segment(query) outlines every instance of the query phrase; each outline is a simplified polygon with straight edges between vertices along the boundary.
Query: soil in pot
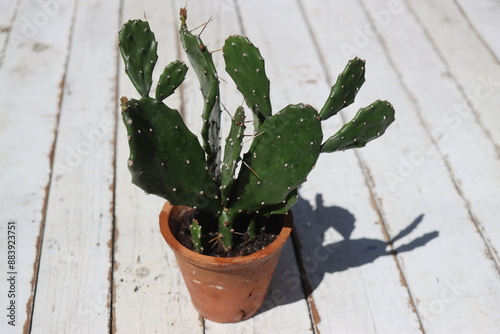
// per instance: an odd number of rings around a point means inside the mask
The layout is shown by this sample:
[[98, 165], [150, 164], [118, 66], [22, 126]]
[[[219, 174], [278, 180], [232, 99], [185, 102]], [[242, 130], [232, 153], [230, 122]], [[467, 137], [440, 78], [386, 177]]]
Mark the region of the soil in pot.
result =
[[191, 219], [195, 218], [209, 228], [202, 237], [210, 247], [205, 247], [203, 254], [205, 255], [219, 257], [236, 257], [249, 255], [263, 249], [272, 243], [280, 233], [281, 227], [278, 216], [268, 218], [262, 217], [258, 223], [257, 233], [255, 238], [250, 239], [245, 232], [248, 223], [245, 219], [235, 222], [235, 233], [233, 237], [235, 242], [235, 247], [230, 251], [225, 251], [218, 242], [217, 234], [217, 221], [211, 217], [203, 216], [194, 211], [188, 218], [182, 221], [178, 232], [176, 235], [176, 239], [187, 248], [194, 251], [194, 246], [190, 236], [190, 229]]

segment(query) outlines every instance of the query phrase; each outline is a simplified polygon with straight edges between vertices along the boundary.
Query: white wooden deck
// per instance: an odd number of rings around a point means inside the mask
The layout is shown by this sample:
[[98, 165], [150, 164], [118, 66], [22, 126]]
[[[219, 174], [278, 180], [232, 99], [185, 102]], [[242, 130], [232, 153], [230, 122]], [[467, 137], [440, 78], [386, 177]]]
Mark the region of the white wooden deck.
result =
[[[275, 110], [289, 103], [306, 102], [320, 109], [337, 74], [355, 54], [367, 60], [367, 80], [353, 106], [343, 113], [344, 120], [350, 119], [358, 108], [380, 98], [394, 102], [397, 119], [384, 136], [361, 150], [323, 156], [300, 191], [301, 201], [293, 208], [296, 219], [296, 235], [285, 248], [265, 304], [258, 315], [240, 324], [223, 325], [201, 319], [192, 307], [173, 256], [158, 231], [158, 215], [164, 200], [147, 195], [131, 184], [126, 164], [128, 152], [125, 130], [119, 117], [118, 98], [123, 95], [138, 96], [124, 74], [117, 50], [117, 32], [127, 19], [147, 17], [159, 41], [159, 68], [182, 56], [177, 39], [177, 11], [186, 1], [124, 0], [0, 0], [0, 285], [1, 333], [420, 333], [499, 333], [500, 325], [500, 0], [375, 0], [339, 1], [188, 0], [188, 23], [192, 27], [214, 18], [202, 35], [210, 50], [219, 49], [229, 34], [246, 34], [264, 54], [272, 89], [272, 102]], [[192, 69], [181, 93], [171, 98], [170, 104], [181, 109], [194, 133], [200, 130], [201, 99]], [[234, 110], [243, 100], [224, 71], [220, 52], [216, 57], [222, 80], [222, 98], [228, 110]], [[15, 222], [17, 242], [14, 274], [9, 274], [7, 246], [9, 222]], [[325, 124], [325, 135], [331, 135], [342, 123], [341, 117]], [[15, 327], [7, 324], [11, 299], [16, 303]], [[15, 276], [15, 298], [8, 297], [10, 276]]]

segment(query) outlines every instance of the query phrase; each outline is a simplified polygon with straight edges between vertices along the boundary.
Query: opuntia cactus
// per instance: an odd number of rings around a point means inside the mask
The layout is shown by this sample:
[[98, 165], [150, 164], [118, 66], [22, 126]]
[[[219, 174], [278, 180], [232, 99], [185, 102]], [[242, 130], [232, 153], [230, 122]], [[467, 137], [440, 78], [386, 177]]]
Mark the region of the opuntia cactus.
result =
[[226, 65], [226, 70], [236, 84], [238, 89], [243, 95], [248, 105], [251, 109], [254, 115], [254, 123], [255, 131], [257, 132], [261, 124], [272, 115], [270, 97], [270, 82], [265, 73], [264, 60], [261, 55], [259, 50], [245, 37], [239, 36], [231, 36], [226, 39], [223, 49], [223, 54]]
[[352, 59], [338, 78], [320, 112], [307, 104], [289, 105], [273, 115], [269, 95], [270, 89], [264, 66], [264, 61], [259, 51], [245, 36], [229, 36], [222, 49], [227, 71], [242, 94], [253, 115], [255, 132], [249, 150], [242, 155], [243, 143], [246, 128], [244, 106], [239, 107], [232, 117], [230, 131], [225, 141], [224, 158], [220, 148], [220, 129], [221, 107], [219, 91], [219, 77], [210, 52], [199, 36], [192, 34], [187, 27], [187, 11], [183, 8], [180, 12], [180, 40], [200, 83], [204, 105], [203, 112], [202, 145], [184, 123], [180, 114], [163, 102], [183, 81], [187, 71], [186, 65], [178, 60], [170, 63], [161, 75], [153, 98], [149, 96], [152, 84], [152, 74], [157, 58], [155, 37], [146, 21], [134, 20], [127, 22], [120, 32], [120, 50], [124, 60], [127, 74], [141, 96], [140, 100], [121, 98], [122, 117], [128, 133], [130, 152], [128, 163], [133, 182], [148, 193], [163, 197], [175, 205], [185, 205], [195, 208], [199, 214], [191, 223], [190, 233], [195, 251], [202, 253], [216, 247], [228, 252], [236, 245], [235, 235], [245, 235], [249, 238], [254, 238], [270, 215], [287, 213], [297, 200], [299, 187], [314, 167], [320, 154], [365, 146], [368, 142], [382, 135], [394, 119], [394, 109], [390, 103], [379, 100], [359, 110], [355, 117], [324, 142], [321, 123], [351, 104], [365, 80], [365, 61], [358, 58]]
[[207, 49], [200, 37], [192, 34], [188, 29], [186, 24], [187, 12], [183, 7], [180, 14], [181, 23], [180, 34], [180, 40], [197, 76], [200, 83], [204, 104], [204, 108], [202, 114], [203, 120], [202, 131], [203, 145], [207, 158], [207, 166], [210, 174], [215, 182], [219, 183], [219, 166], [221, 157], [220, 148], [220, 123], [221, 111], [219, 97], [219, 84], [218, 75], [212, 59], [212, 55]]

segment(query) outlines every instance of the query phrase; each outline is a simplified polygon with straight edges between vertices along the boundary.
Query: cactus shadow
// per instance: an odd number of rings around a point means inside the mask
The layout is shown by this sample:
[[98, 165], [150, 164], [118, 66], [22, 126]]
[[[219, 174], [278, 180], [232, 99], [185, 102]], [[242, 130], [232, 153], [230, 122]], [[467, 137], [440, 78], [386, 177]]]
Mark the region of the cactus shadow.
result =
[[[392, 251], [388, 241], [368, 238], [352, 239], [351, 237], [356, 225], [355, 216], [347, 210], [337, 206], [325, 207], [323, 201], [322, 194], [317, 194], [315, 207], [301, 198], [294, 207], [295, 233], [284, 249], [274, 275], [265, 301], [258, 314], [264, 313], [277, 306], [293, 303], [304, 299], [304, 294], [310, 294], [320, 285], [326, 273], [335, 273], [362, 266], [372, 262], [381, 257], [412, 251], [417, 248], [424, 246], [440, 234], [436, 231], [427, 233], [406, 244], [401, 245]], [[421, 214], [390, 241], [392, 243], [412, 233], [424, 219], [424, 214]], [[325, 234], [331, 227], [341, 236], [342, 240], [325, 245]], [[300, 255], [293, 253], [293, 248], [300, 253]], [[296, 263], [300, 264], [301, 270], [297, 268]]]

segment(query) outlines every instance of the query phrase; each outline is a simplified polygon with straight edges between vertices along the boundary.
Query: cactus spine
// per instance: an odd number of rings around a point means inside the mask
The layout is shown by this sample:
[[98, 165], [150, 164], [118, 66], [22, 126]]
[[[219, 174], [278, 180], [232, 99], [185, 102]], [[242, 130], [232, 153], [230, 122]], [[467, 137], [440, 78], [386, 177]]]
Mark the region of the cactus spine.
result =
[[[147, 22], [136, 20], [128, 21], [119, 33], [120, 49], [128, 75], [141, 97], [136, 99], [121, 98], [122, 116], [128, 134], [130, 151], [128, 165], [134, 183], [147, 192], [163, 197], [175, 205], [186, 205], [196, 208], [200, 215], [191, 222], [190, 232], [195, 250], [201, 253], [212, 247], [219, 247], [226, 251], [233, 249], [236, 235], [246, 234], [251, 239], [259, 233], [258, 226], [272, 214], [285, 214], [297, 201], [297, 191], [315, 165], [320, 154], [365, 146], [370, 141], [382, 135], [394, 119], [394, 109], [390, 103], [378, 100], [366, 107], [360, 109], [354, 118], [324, 142], [321, 123], [352, 103], [365, 80], [365, 61], [358, 58], [352, 59], [337, 79], [323, 107], [319, 112], [307, 104], [288, 105], [273, 115], [269, 95], [269, 81], [265, 72], [264, 61], [259, 51], [245, 36], [230, 36], [224, 44], [223, 53], [227, 72], [235, 83], [253, 114], [255, 134], [248, 152], [241, 152], [245, 133], [245, 112], [243, 107], [238, 108], [231, 120], [231, 127], [226, 139], [223, 160], [220, 147], [220, 123], [221, 113], [218, 75], [211, 54], [199, 36], [192, 34], [187, 27], [187, 11], [181, 8], [180, 40], [200, 83], [204, 104], [203, 112], [202, 146], [186, 126], [177, 110], [171, 109], [162, 101], [173, 93], [183, 81], [188, 70], [186, 65], [179, 61], [172, 62], [164, 70], [159, 79], [154, 98], [149, 96], [152, 85], [152, 72], [157, 60], [157, 44]], [[210, 218], [213, 222], [204, 222], [201, 216]]]

